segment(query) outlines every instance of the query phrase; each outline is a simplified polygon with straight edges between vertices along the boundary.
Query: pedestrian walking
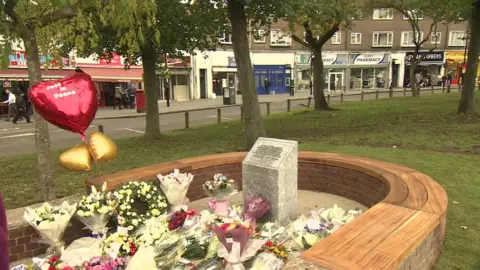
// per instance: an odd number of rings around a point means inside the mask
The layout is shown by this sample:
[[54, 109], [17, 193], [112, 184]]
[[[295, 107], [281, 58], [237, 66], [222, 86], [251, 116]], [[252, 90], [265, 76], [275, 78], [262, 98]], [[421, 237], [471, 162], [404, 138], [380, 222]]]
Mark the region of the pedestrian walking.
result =
[[114, 97], [115, 97], [114, 101], [113, 108], [116, 109], [116, 105], [118, 105], [118, 107], [120, 110], [123, 109], [122, 106], [123, 101], [124, 91], [121, 85], [119, 83], [115, 88], [115, 93]]
[[170, 107], [170, 85], [168, 79], [164, 79], [164, 96], [166, 100], [167, 104], [167, 107]]
[[16, 112], [15, 116], [12, 121], [13, 124], [17, 124], [17, 121], [21, 118], [25, 118], [28, 124], [29, 122], [30, 124], [30, 116], [27, 111], [27, 103], [25, 97], [26, 96], [22, 93], [20, 91], [16, 97]]
[[9, 258], [8, 237], [8, 230], [6, 212], [5, 207], [3, 201], [2, 195], [0, 193], [0, 269], [10, 269], [9, 264]]
[[267, 94], [271, 93], [269, 91], [270, 82], [268, 77], [265, 77], [264, 82], [265, 94], [269, 95]]
[[6, 90], [7, 95], [8, 93], [8, 99], [5, 101], [1, 103], [6, 104], [8, 104], [8, 112], [7, 119], [4, 121], [10, 121], [10, 118], [11, 116], [12, 118], [16, 111], [16, 97], [12, 91], [13, 90]]

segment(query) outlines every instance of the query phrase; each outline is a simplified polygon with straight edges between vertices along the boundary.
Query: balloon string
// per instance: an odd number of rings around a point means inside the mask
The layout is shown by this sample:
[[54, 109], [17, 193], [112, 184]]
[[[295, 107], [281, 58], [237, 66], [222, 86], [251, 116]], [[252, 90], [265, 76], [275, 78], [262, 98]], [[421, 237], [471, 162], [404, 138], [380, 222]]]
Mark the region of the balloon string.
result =
[[[97, 160], [94, 160], [94, 162], [97, 172], [97, 176], [101, 179], [102, 185], [102, 187], [105, 182], [105, 180], [103, 174], [100, 169], [100, 167]], [[92, 150], [89, 144], [86, 145], [89, 147], [87, 147], [92, 157], [94, 157], [93, 151]], [[118, 212], [116, 208], [113, 209], [113, 210], [118, 219], [119, 215]], [[109, 199], [112, 200], [113, 200], [113, 196], [111, 195], [114, 193], [110, 193], [110, 195]], [[86, 136], [82, 135], [82, 139]], [[86, 141], [86, 137], [85, 140], [83, 141]]]

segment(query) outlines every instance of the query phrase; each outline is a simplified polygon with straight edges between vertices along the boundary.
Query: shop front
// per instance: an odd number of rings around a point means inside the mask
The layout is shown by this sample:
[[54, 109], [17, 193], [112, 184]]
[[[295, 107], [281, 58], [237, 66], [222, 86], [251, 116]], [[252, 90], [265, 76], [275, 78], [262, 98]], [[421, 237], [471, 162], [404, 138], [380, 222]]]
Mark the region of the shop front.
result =
[[310, 91], [310, 85], [312, 77], [312, 68], [311, 64], [312, 54], [296, 54], [295, 59], [295, 87], [296, 91]]
[[[463, 75], [466, 71], [466, 66], [467, 56], [466, 56], [464, 51], [446, 51], [446, 59], [445, 63], [446, 69], [446, 76], [451, 75], [452, 80], [452, 84], [456, 84], [461, 83], [462, 73]], [[479, 68], [477, 68], [477, 77], [480, 77], [480, 62], [479, 64]]]
[[238, 94], [239, 92], [236, 62], [233, 51], [224, 51], [222, 52], [216, 52], [211, 54], [212, 68], [212, 83], [213, 87], [212, 92], [218, 96], [222, 96], [225, 88], [233, 88]]
[[357, 90], [362, 89], [370, 89], [387, 88], [389, 85], [389, 75], [390, 63], [389, 59], [390, 55], [389, 53], [352, 53], [349, 55], [350, 77], [349, 81], [350, 83], [349, 88]]
[[237, 93], [239, 93], [239, 83], [237, 75], [236, 62], [234, 56], [227, 56], [227, 66], [223, 67], [219, 66], [213, 67], [213, 92], [218, 96], [222, 96], [225, 88], [229, 88], [230, 89], [234, 88]]
[[[326, 90], [330, 91], [341, 90], [345, 90], [346, 82], [346, 75], [348, 58], [348, 54], [334, 53], [327, 53], [322, 53], [322, 58], [324, 69]], [[310, 89], [310, 81], [313, 77], [311, 61], [314, 57], [309, 54], [296, 54], [296, 87], [297, 91], [308, 90]]]
[[[288, 65], [256, 65], [253, 67], [255, 78], [255, 82], [257, 94], [261, 95], [272, 94], [284, 94], [289, 93], [290, 84], [291, 78], [291, 67]], [[269, 84], [267, 90], [265, 87], [265, 81], [268, 79]]]
[[[170, 100], [183, 101], [192, 100], [191, 85], [191, 56], [184, 56], [183, 59], [179, 58], [167, 58], [167, 64], [169, 76], [167, 81], [161, 70], [156, 71], [158, 77], [160, 93], [159, 94], [159, 100], [167, 100], [167, 94]], [[168, 95], [165, 91], [165, 83], [168, 83], [168, 88], [169, 92]]]
[[[416, 67], [415, 74], [420, 74], [421, 78], [420, 87], [440, 86], [442, 83], [441, 77], [443, 76], [444, 56], [444, 51], [433, 51], [431, 52], [421, 52], [415, 57], [418, 59], [422, 59], [418, 66]], [[410, 75], [411, 61], [414, 55], [414, 52], [406, 52], [405, 57], [405, 61], [404, 78], [403, 87], [410, 87]]]

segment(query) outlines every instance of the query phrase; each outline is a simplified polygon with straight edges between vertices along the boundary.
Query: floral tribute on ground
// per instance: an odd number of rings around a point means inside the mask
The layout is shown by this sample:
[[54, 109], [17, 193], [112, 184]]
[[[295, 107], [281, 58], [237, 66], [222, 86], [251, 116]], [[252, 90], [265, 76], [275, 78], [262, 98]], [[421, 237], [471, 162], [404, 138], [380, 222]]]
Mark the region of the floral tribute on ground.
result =
[[[262, 270], [282, 269], [288, 261], [358, 216], [362, 212], [357, 210], [345, 211], [336, 205], [332, 208], [312, 210], [310, 216], [302, 216], [288, 224], [278, 224], [274, 222], [262, 223], [261, 219], [270, 209], [270, 203], [257, 194], [249, 194], [242, 204], [228, 205], [228, 198], [239, 190], [234, 180], [229, 180], [225, 175], [217, 174], [203, 185], [204, 190], [210, 198], [208, 203], [211, 210], [196, 211], [188, 208], [186, 195], [194, 175], [175, 171], [165, 176], [158, 175], [159, 181], [145, 182], [132, 181], [126, 183], [113, 192], [107, 192], [107, 188], [104, 184], [101, 189], [92, 188], [92, 192], [75, 205], [63, 204], [59, 206], [43, 205], [36, 209], [27, 209], [24, 218], [42, 235], [42, 241], [50, 246], [47, 258], [33, 258], [33, 264], [23, 269], [54, 270], [158, 270], [168, 269], [183, 270], [194, 269], [199, 270], [216, 269], [239, 270], [247, 269]], [[62, 236], [72, 216], [82, 222], [88, 232], [88, 237], [77, 239], [64, 250]]]

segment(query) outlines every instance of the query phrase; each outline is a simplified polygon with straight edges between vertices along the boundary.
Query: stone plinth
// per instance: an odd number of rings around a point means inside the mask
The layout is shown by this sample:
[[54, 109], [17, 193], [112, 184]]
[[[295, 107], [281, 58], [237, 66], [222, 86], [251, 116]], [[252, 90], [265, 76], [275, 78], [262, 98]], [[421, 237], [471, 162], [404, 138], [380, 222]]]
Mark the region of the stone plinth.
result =
[[267, 200], [271, 205], [271, 209], [265, 217], [268, 220], [283, 223], [297, 218], [296, 208], [297, 204], [298, 176], [298, 143], [294, 141], [266, 138], [259, 138], [242, 163], [242, 169], [243, 189], [244, 199], [251, 194], [258, 195]]

